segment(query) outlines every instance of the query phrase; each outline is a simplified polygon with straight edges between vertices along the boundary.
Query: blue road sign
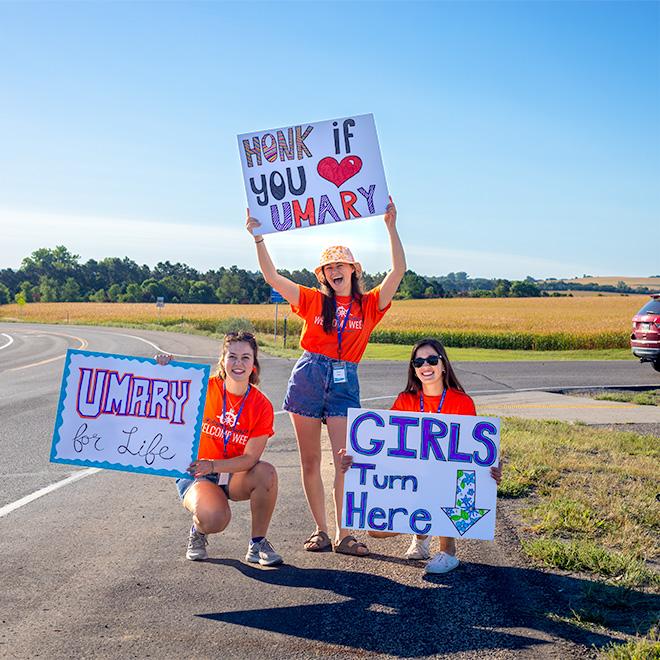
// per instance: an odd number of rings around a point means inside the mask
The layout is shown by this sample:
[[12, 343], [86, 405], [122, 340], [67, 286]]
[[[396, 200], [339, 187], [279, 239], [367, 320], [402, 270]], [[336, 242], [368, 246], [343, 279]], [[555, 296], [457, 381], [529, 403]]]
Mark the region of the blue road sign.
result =
[[271, 288], [270, 302], [273, 303], [281, 303], [285, 302], [285, 300], [283, 296], [278, 292], [275, 289]]

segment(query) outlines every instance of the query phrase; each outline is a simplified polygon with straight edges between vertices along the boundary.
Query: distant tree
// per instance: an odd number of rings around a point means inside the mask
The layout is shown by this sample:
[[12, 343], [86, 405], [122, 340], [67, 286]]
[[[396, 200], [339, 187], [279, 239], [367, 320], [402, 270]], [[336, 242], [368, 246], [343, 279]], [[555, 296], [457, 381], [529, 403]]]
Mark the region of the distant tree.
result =
[[62, 301], [69, 302], [77, 302], [82, 299], [80, 286], [74, 278], [68, 277], [62, 287], [60, 297]]
[[142, 301], [143, 291], [139, 284], [132, 282], [126, 286], [126, 293], [119, 295], [119, 301], [124, 302], [133, 303]]
[[513, 297], [539, 297], [541, 293], [540, 289], [535, 283], [526, 281], [514, 281], [511, 285], [509, 295]]
[[494, 289], [494, 293], [496, 297], [506, 297], [510, 294], [511, 282], [505, 279], [498, 279]]
[[217, 301], [212, 286], [203, 280], [193, 281], [189, 289], [188, 298], [189, 303], [212, 303]]
[[5, 284], [0, 283], [0, 305], [10, 304], [11, 299], [11, 294], [9, 289]]
[[119, 302], [120, 299], [123, 293], [124, 288], [122, 284], [114, 283], [109, 286], [107, 290], [107, 294], [108, 298], [111, 302]]
[[100, 289], [92, 293], [89, 297], [89, 302], [107, 302], [108, 300], [106, 292], [104, 289]]
[[39, 300], [42, 302], [58, 302], [60, 298], [59, 296], [58, 285], [57, 281], [53, 278], [43, 275], [39, 279], [39, 284], [38, 288], [39, 294]]
[[428, 285], [428, 282], [422, 277], [416, 274], [414, 271], [408, 270], [404, 275], [399, 288], [398, 297], [405, 299], [423, 298]]

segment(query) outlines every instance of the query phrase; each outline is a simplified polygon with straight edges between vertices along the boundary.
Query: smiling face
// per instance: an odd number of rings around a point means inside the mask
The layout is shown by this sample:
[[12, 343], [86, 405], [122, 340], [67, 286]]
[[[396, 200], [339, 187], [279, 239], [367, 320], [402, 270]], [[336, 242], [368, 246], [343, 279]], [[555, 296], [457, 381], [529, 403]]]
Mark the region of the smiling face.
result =
[[245, 341], [230, 342], [226, 345], [222, 361], [227, 380], [232, 380], [238, 383], [244, 383], [248, 381], [255, 365], [253, 349], [249, 343]]
[[434, 348], [428, 345], [423, 345], [418, 348], [415, 353], [413, 359], [433, 357], [438, 358], [436, 366], [430, 364], [426, 360], [419, 368], [413, 365], [416, 376], [421, 383], [424, 390], [430, 387], [444, 386], [444, 367], [442, 359]]
[[328, 284], [334, 291], [335, 295], [344, 296], [349, 296], [351, 292], [351, 279], [352, 273], [356, 270], [352, 264], [340, 262], [327, 264], [323, 268], [323, 274]]

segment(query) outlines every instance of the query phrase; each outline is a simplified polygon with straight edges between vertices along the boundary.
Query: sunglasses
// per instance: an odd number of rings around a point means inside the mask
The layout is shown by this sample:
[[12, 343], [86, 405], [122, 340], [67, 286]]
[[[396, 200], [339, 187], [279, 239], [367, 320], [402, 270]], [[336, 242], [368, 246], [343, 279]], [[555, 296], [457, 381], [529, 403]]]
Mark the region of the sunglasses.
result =
[[249, 342], [252, 341], [256, 341], [255, 337], [252, 333], [248, 332], [241, 331], [239, 332], [229, 332], [225, 334], [226, 341], [245, 341]]
[[416, 368], [420, 368], [426, 363], [432, 366], [437, 366], [440, 361], [442, 361], [441, 356], [437, 355], [431, 355], [425, 358], [419, 357], [415, 358], [411, 361], [413, 366]]

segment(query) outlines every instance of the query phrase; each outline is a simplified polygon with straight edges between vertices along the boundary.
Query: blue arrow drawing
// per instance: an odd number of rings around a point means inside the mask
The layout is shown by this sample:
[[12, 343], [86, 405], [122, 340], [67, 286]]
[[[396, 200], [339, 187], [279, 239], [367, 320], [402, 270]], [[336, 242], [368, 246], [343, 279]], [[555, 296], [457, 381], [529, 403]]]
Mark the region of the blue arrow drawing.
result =
[[455, 507], [441, 507], [462, 537], [471, 527], [490, 511], [490, 509], [475, 509], [476, 491], [476, 475], [475, 471], [457, 470], [457, 479]]

